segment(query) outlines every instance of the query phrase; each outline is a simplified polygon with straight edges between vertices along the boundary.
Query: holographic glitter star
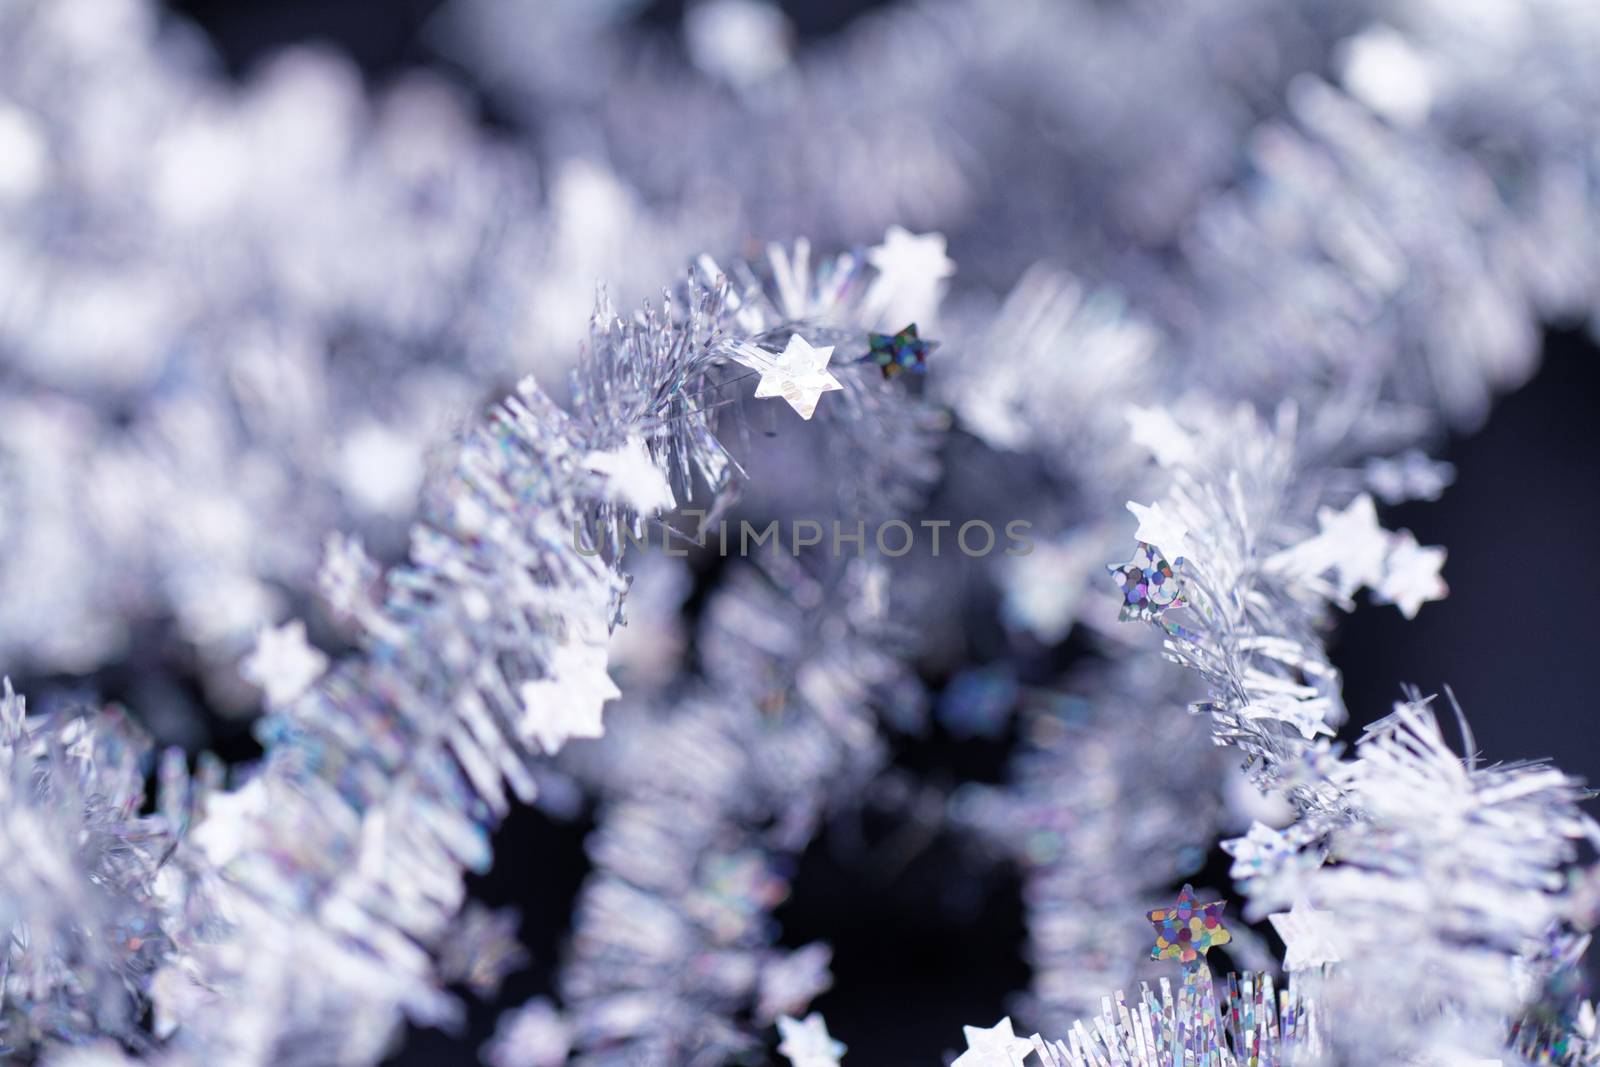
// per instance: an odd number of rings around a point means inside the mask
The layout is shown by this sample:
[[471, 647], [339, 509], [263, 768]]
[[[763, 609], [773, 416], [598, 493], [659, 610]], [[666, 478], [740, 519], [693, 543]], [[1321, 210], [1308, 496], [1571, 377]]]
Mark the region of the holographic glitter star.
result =
[[1185, 884], [1174, 907], [1151, 910], [1147, 915], [1155, 930], [1156, 940], [1151, 955], [1152, 959], [1180, 960], [1185, 966], [1198, 965], [1208, 950], [1231, 942], [1231, 936], [1221, 920], [1226, 901], [1200, 904], [1195, 896], [1191, 885]]
[[919, 339], [916, 326], [913, 322], [894, 335], [869, 333], [869, 352], [861, 358], [863, 362], [871, 362], [878, 366], [885, 379], [890, 378], [907, 369], [922, 374], [926, 369], [926, 357], [938, 345], [937, 341]]
[[1137, 620], [1158, 621], [1168, 609], [1184, 607], [1187, 602], [1183, 594], [1182, 559], [1169, 563], [1152, 544], [1140, 542], [1131, 560], [1123, 564], [1108, 564], [1107, 569], [1122, 592], [1124, 599], [1119, 615], [1121, 621]]

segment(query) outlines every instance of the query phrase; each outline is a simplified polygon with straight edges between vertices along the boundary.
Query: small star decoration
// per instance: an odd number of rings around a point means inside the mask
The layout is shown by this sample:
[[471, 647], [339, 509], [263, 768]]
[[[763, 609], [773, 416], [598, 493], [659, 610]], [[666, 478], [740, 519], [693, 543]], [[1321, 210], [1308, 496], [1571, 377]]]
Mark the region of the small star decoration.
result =
[[1165, 408], [1129, 405], [1124, 413], [1129, 425], [1131, 441], [1147, 450], [1163, 467], [1177, 464], [1194, 454], [1195, 442], [1173, 419]]
[[583, 459], [587, 468], [603, 476], [606, 482], [605, 491], [608, 498], [621, 503], [644, 515], [650, 515], [674, 507], [676, 503], [668, 481], [654, 461], [643, 438], [632, 435], [622, 445], [609, 451], [592, 451]]
[[1128, 501], [1126, 507], [1139, 521], [1134, 537], [1139, 541], [1150, 545], [1167, 558], [1181, 563], [1189, 554], [1187, 539], [1189, 531], [1186, 525], [1161, 503], [1157, 502], [1147, 506], [1134, 501]]
[[1195, 896], [1191, 885], [1185, 884], [1174, 907], [1151, 910], [1147, 915], [1155, 930], [1156, 940], [1151, 955], [1152, 959], [1180, 960], [1186, 966], [1199, 965], [1208, 950], [1231, 942], [1231, 936], [1221, 920], [1226, 901], [1200, 904]]
[[1297, 849], [1287, 835], [1259, 821], [1253, 821], [1245, 836], [1221, 842], [1221, 848], [1234, 858], [1228, 874], [1236, 881], [1244, 881], [1266, 873], [1294, 855]]
[[789, 1059], [793, 1067], [838, 1067], [839, 1060], [847, 1050], [846, 1046], [829, 1035], [823, 1016], [817, 1012], [812, 1012], [802, 1021], [784, 1014], [776, 1020], [782, 1042], [778, 1046], [779, 1053]]
[[1337, 554], [1334, 566], [1338, 575], [1338, 586], [1341, 595], [1348, 598], [1363, 586], [1373, 586], [1382, 577], [1384, 561], [1388, 550], [1389, 536], [1379, 523], [1373, 498], [1364, 492], [1358, 496], [1340, 513], [1327, 506], [1319, 509], [1317, 516], [1321, 532], [1319, 537], [1335, 547]]
[[875, 322], [926, 319], [936, 314], [944, 281], [955, 271], [955, 264], [946, 253], [947, 245], [944, 235], [939, 233], [914, 234], [902, 227], [893, 225], [888, 228], [883, 243], [866, 251], [866, 259], [877, 272], [863, 300], [866, 321]]
[[772, 1019], [799, 1011], [832, 985], [833, 979], [830, 969], [832, 950], [826, 943], [814, 942], [792, 952], [776, 954], [762, 966], [758, 984], [757, 1014], [761, 1019]]
[[1409, 531], [1401, 531], [1395, 538], [1384, 565], [1383, 575], [1377, 586], [1377, 600], [1395, 604], [1407, 619], [1414, 618], [1422, 603], [1442, 599], [1449, 589], [1439, 573], [1446, 558], [1446, 549], [1436, 546], [1422, 547]]
[[885, 379], [892, 378], [906, 369], [922, 374], [926, 369], [926, 356], [937, 347], [938, 342], [918, 338], [917, 325], [913, 323], [894, 334], [868, 333], [869, 349], [861, 361], [874, 363], [880, 370]]
[[1182, 558], [1169, 562], [1154, 545], [1140, 541], [1131, 560], [1122, 564], [1108, 564], [1107, 569], [1124, 597], [1118, 617], [1122, 621], [1157, 621], [1168, 609], [1184, 607], [1187, 602], [1183, 594]]
[[1314, 969], [1324, 964], [1340, 962], [1340, 958], [1334, 945], [1331, 924], [1326, 914], [1317, 910], [1304, 898], [1295, 900], [1289, 912], [1270, 914], [1268, 919], [1285, 943], [1284, 971], [1291, 972]]
[[602, 708], [605, 703], [622, 695], [606, 671], [607, 655], [605, 647], [581, 642], [571, 642], [557, 647], [550, 657], [547, 677], [523, 682], [519, 688], [523, 711], [522, 733], [536, 739], [547, 753], [554, 754], [571, 738], [598, 738], [604, 735]]
[[969, 1048], [953, 1061], [952, 1067], [1019, 1067], [1033, 1049], [1032, 1041], [1015, 1035], [1011, 1019], [1007, 1016], [991, 1028], [962, 1027]]
[[867, 252], [867, 260], [879, 273], [885, 285], [893, 289], [918, 291], [931, 289], [955, 272], [955, 264], [947, 254], [947, 241], [943, 233], [914, 234], [897, 224], [887, 228], [884, 241]]
[[258, 634], [255, 649], [241, 662], [240, 673], [245, 679], [263, 690], [268, 704], [273, 707], [284, 707], [308, 689], [327, 670], [328, 658], [307, 642], [304, 624], [301, 620], [292, 620], [282, 626], [262, 629]]
[[814, 347], [797, 333], [790, 337], [785, 349], [770, 362], [756, 367], [761, 376], [754, 397], [759, 398], [782, 397], [804, 419], [810, 420], [823, 392], [843, 389], [842, 384], [826, 369], [833, 351], [833, 346]]

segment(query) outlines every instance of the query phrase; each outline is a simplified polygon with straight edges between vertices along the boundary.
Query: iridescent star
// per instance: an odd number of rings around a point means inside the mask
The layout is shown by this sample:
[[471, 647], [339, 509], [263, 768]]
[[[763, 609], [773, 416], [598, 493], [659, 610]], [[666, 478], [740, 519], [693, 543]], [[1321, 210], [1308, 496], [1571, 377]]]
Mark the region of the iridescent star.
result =
[[890, 378], [905, 370], [923, 373], [926, 369], [926, 357], [937, 346], [938, 342], [918, 338], [916, 323], [912, 323], [895, 334], [869, 333], [869, 349], [862, 362], [871, 362], [879, 368], [885, 378]]
[[1152, 959], [1178, 960], [1187, 966], [1199, 965], [1210, 949], [1231, 942], [1231, 936], [1221, 920], [1226, 901], [1203, 904], [1198, 902], [1191, 885], [1185, 884], [1174, 907], [1151, 910], [1147, 915], [1155, 930], [1156, 940], [1151, 955]]
[[1185, 607], [1186, 603], [1182, 573], [1183, 559], [1167, 560], [1153, 545], [1140, 541], [1132, 559], [1125, 563], [1105, 565], [1123, 596], [1119, 620], [1159, 621], [1168, 609]]

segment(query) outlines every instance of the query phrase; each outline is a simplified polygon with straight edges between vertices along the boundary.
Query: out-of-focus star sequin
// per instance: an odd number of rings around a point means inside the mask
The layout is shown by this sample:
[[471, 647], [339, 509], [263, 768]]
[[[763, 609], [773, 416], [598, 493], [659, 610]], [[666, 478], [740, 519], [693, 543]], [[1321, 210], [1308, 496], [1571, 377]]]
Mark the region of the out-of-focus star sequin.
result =
[[895, 334], [868, 333], [869, 349], [862, 361], [872, 363], [880, 369], [884, 378], [891, 378], [906, 370], [922, 373], [926, 371], [926, 359], [939, 342], [919, 338], [914, 322]]

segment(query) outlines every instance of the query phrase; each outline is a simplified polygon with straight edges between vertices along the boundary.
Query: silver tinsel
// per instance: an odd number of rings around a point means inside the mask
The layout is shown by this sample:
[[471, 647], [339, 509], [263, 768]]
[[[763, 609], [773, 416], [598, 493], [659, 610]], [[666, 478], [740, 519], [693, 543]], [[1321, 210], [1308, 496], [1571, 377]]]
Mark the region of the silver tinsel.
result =
[[[952, 676], [938, 720], [953, 732], [1021, 738], [1004, 782], [918, 791], [917, 815], [1022, 871], [1032, 982], [1012, 1022], [972, 1028], [958, 1064], [1600, 1062], [1593, 1011], [1569, 987], [1597, 913], [1578, 847], [1600, 841], [1575, 781], [1547, 765], [1490, 765], [1449, 748], [1430, 701], [1412, 693], [1346, 754], [1332, 738], [1347, 717], [1326, 629], [1360, 592], [1409, 616], [1444, 595], [1443, 550], [1379, 525], [1375, 500], [1434, 499], [1452, 476], [1424, 450], [1535, 372], [1541, 326], [1596, 316], [1600, 12], [1580, 0], [1126, 4], [905, 0], [810, 43], [761, 0], [690, 3], [678, 50], [635, 21], [631, 0], [455, 0], [429, 27], [428, 44], [466, 63], [507, 121], [490, 133], [459, 86], [420, 72], [373, 93], [336, 51], [296, 47], [230, 83], [197, 30], [143, 0], [0, 0], [0, 657], [14, 675], [77, 676], [128, 662], [157, 737], [193, 740], [195, 705], [259, 718], [264, 757], [239, 767], [154, 746], [122, 708], [56, 699], [32, 716], [7, 682], [0, 704], [0, 1046], [50, 1064], [375, 1064], [403, 1026], [459, 1023], [455, 984], [486, 994], [522, 959], [514, 914], [469, 901], [466, 876], [491, 866], [490, 832], [517, 803], [597, 812], [558, 990], [507, 1013], [482, 1056], [491, 1065], [727, 1063], [772, 1045], [799, 1066], [826, 1067], [842, 1053], [809, 1002], [829, 986], [827, 946], [781, 947], [773, 913], [827, 816], [894, 789], [889, 732], [928, 730], [926, 676]], [[1030, 553], [933, 554], [779, 549], [719, 574], [692, 636], [680, 620], [688, 579], [671, 554], [629, 546], [751, 520], [939, 527], [949, 508], [1028, 524]], [[1148, 965], [1142, 918], [1220, 837], [1252, 919], [1274, 915], [1291, 934], [1283, 981], [1247, 930], [1235, 931], [1237, 977]], [[1076, 634], [1100, 663], [1022, 684], [1015, 668]], [[997, 647], [975, 658], [960, 622], [997, 604]], [[199, 683], [193, 698], [165, 677], [176, 662]]]

